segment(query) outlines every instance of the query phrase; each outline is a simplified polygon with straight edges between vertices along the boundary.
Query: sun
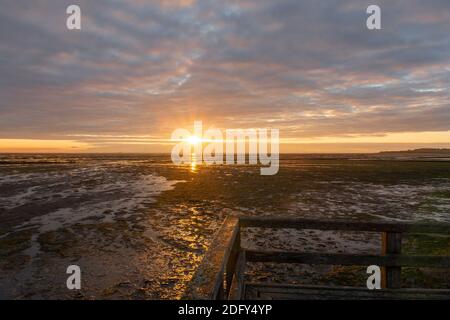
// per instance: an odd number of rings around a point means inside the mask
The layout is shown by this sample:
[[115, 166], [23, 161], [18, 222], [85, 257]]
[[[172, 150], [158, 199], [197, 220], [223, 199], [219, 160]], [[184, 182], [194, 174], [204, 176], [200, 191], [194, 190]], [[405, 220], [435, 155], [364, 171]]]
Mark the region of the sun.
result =
[[188, 143], [194, 145], [195, 145], [201, 142], [201, 139], [199, 137], [195, 136], [190, 136], [187, 140]]

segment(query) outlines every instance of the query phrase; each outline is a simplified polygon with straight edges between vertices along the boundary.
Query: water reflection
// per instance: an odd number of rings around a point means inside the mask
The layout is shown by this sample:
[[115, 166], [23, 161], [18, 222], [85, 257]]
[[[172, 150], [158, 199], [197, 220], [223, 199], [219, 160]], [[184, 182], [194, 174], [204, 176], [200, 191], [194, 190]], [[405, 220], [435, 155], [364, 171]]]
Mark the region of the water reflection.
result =
[[198, 161], [196, 153], [192, 153], [191, 156], [190, 170], [192, 173], [196, 173], [198, 168], [197, 169]]

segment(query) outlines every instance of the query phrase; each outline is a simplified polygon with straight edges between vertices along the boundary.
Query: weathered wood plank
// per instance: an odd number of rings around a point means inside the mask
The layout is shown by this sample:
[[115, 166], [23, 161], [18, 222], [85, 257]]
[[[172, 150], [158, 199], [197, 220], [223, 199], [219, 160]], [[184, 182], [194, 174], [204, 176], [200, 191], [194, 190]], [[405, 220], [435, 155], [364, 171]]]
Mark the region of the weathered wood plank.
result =
[[[382, 232], [382, 255], [397, 255], [401, 253], [402, 239], [402, 234], [400, 233]], [[383, 288], [401, 288], [401, 267], [395, 266], [383, 266], [381, 270], [382, 272], [381, 283]]]
[[224, 294], [226, 298], [229, 296], [233, 281], [234, 277], [235, 277], [238, 259], [240, 252], [241, 247], [240, 232], [240, 228], [238, 224], [237, 228], [236, 233], [234, 241], [231, 242], [231, 249], [228, 261], [226, 261], [225, 278], [225, 283], [226, 285]]
[[245, 250], [247, 261], [252, 262], [266, 262], [289, 263], [318, 264], [341, 265], [356, 265], [367, 266], [372, 265], [398, 267], [404, 266], [407, 267], [425, 267], [450, 268], [450, 257], [444, 256], [412, 256], [389, 254], [391, 255], [367, 255], [343, 254], [311, 253], [288, 251]]
[[446, 300], [450, 299], [450, 290], [444, 289], [394, 289], [368, 290], [367, 288], [347, 287], [336, 287], [305, 285], [297, 285], [261, 283], [247, 283], [245, 286], [245, 299], [281, 299], [285, 300], [294, 299], [316, 300], [329, 299], [346, 300], [387, 299], [391, 300], [408, 299], [442, 299]]
[[235, 217], [230, 216], [226, 218], [221, 227], [216, 234], [205, 256], [191, 281], [183, 298], [185, 299], [202, 300], [207, 300], [211, 299], [215, 300], [225, 298], [224, 279], [225, 267], [230, 255], [234, 243], [239, 234], [238, 219]]
[[246, 266], [246, 262], [247, 260], [245, 255], [245, 251], [241, 250], [241, 251], [238, 258], [237, 264], [236, 279], [237, 279], [236, 283], [235, 292], [233, 292], [233, 294], [232, 298], [241, 300], [244, 296], [244, 282]]
[[379, 222], [365, 222], [338, 220], [334, 221], [326, 220], [306, 219], [280, 216], [278, 217], [262, 217], [242, 216], [239, 218], [241, 227], [277, 228], [306, 229], [329, 230], [356, 231], [387, 232], [410, 233], [439, 233], [450, 234], [450, 223], [401, 223]]

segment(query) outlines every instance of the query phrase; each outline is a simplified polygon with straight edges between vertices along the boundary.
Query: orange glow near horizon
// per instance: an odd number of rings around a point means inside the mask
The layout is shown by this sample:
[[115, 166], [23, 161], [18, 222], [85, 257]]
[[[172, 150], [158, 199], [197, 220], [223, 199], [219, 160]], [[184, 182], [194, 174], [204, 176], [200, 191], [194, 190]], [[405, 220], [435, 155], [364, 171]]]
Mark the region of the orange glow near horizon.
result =
[[[366, 152], [375, 152], [389, 150], [400, 150], [424, 147], [437, 148], [450, 148], [450, 131], [431, 132], [391, 133], [376, 135], [355, 135], [301, 138], [293, 137], [282, 137], [282, 130], [280, 140], [281, 152], [292, 153], [315, 152], [327, 153], [352, 152], [352, 150], [360, 150]], [[110, 136], [106, 137], [91, 135], [87, 138], [81, 135], [75, 139], [67, 140], [33, 139], [0, 139], [0, 153], [52, 153], [105, 152], [109, 153], [120, 152], [125, 153], [142, 152], [146, 153], [157, 152], [165, 153], [170, 151], [177, 142], [166, 138], [143, 138], [139, 136], [128, 135], [125, 141], [122, 136]], [[213, 142], [194, 135], [184, 140], [193, 146], [200, 143]], [[348, 148], [349, 144], [358, 144], [360, 149]]]
[[81, 152], [90, 150], [90, 145], [88, 143], [79, 141], [71, 140], [52, 140], [30, 139], [0, 139], [0, 152], [20, 153], [25, 152], [44, 152], [42, 153], [51, 152]]

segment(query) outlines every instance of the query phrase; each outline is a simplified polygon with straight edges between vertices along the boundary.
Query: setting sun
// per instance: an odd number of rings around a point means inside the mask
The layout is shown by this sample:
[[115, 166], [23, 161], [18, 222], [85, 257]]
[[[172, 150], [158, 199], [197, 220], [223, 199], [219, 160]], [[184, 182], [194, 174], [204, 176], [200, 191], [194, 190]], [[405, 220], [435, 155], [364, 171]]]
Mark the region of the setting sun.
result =
[[193, 145], [195, 145], [201, 142], [201, 139], [199, 137], [195, 136], [192, 136], [188, 138], [187, 141], [189, 143]]

